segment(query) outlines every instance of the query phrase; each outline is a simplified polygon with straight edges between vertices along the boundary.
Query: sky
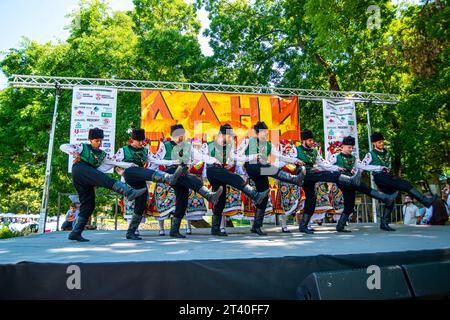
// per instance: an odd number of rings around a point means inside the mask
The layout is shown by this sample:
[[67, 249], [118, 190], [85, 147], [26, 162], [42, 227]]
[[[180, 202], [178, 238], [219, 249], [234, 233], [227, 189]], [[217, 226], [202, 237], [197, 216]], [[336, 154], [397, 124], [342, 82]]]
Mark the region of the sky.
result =
[[[0, 0], [0, 59], [4, 58], [4, 52], [12, 48], [18, 47], [23, 37], [42, 43], [50, 41], [65, 40], [69, 36], [68, 31], [64, 29], [71, 21], [65, 16], [70, 13], [77, 7], [79, 0]], [[115, 10], [131, 10], [133, 6], [132, 0], [109, 0], [110, 6]], [[208, 39], [200, 35], [199, 39], [202, 50], [205, 55], [211, 55], [212, 51], [208, 44]], [[209, 22], [206, 11], [200, 9], [199, 18], [202, 24], [202, 29], [200, 34], [209, 26]], [[1, 71], [0, 74], [0, 89], [6, 86], [7, 80]], [[192, 0], [187, 0], [187, 2], [192, 2]]]
[[[70, 13], [78, 6], [79, 0], [0, 0], [0, 61], [4, 56], [4, 52], [11, 48], [18, 47], [23, 36], [41, 43], [50, 41], [63, 40], [67, 39], [68, 33], [65, 28], [70, 22], [66, 15]], [[202, 27], [199, 38], [202, 51], [205, 55], [212, 55], [212, 50], [208, 44], [208, 39], [202, 36], [204, 29], [209, 27], [209, 22], [206, 11], [202, 9], [198, 14]], [[110, 6], [115, 10], [131, 10], [133, 6], [132, 0], [109, 0]], [[392, 4], [406, 3], [419, 3], [424, 0], [392, 0]], [[7, 80], [0, 70], [0, 89], [6, 86]], [[184, 0], [191, 3], [195, 0]]]

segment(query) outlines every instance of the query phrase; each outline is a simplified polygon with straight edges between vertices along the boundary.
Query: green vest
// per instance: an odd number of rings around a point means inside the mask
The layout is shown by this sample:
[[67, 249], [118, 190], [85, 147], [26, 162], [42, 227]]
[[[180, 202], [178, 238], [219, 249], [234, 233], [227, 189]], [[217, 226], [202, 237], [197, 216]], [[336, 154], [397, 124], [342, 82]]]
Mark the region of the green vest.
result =
[[336, 157], [337, 161], [336, 161], [335, 165], [345, 169], [347, 170], [342, 173], [346, 175], [351, 175], [351, 171], [352, 171], [355, 165], [356, 161], [356, 157], [353, 155], [348, 155], [348, 156], [342, 153], [340, 153], [336, 155]]
[[297, 158], [304, 162], [307, 168], [311, 168], [315, 165], [317, 156], [318, 156], [318, 150], [314, 148], [306, 148], [301, 145], [296, 148], [297, 150]]
[[137, 149], [130, 145], [128, 145], [122, 148], [124, 153], [124, 162], [129, 162], [134, 163], [140, 167], [144, 167], [148, 160], [148, 150], [147, 148], [143, 148]]
[[377, 150], [373, 149], [370, 153], [372, 158], [370, 165], [383, 166], [388, 168], [391, 169], [391, 154], [385, 149], [381, 152]]
[[184, 163], [185, 163], [189, 160], [191, 153], [191, 144], [185, 141], [178, 145], [173, 141], [165, 141], [164, 143], [166, 151], [166, 153], [164, 157], [164, 160], [179, 160]]
[[272, 145], [270, 141], [260, 144], [260, 142], [256, 137], [252, 137], [250, 138], [249, 139], [249, 143], [245, 151], [245, 155], [247, 156], [256, 154], [260, 154], [266, 161], [271, 153]]
[[224, 146], [218, 145], [215, 141], [207, 142], [208, 146], [208, 152], [209, 156], [216, 158], [221, 164], [226, 165], [227, 157], [227, 153], [231, 152], [231, 148], [228, 143]]
[[100, 149], [94, 150], [90, 144], [83, 144], [83, 148], [81, 153], [80, 156], [81, 161], [82, 161], [90, 165], [95, 168], [98, 168], [102, 163], [106, 156], [106, 152]]

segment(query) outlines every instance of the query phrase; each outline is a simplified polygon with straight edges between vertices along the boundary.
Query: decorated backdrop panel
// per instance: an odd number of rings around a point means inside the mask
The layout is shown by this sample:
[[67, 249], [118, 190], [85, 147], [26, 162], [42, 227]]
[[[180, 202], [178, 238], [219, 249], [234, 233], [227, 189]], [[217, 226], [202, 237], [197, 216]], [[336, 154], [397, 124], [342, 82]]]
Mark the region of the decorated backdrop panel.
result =
[[297, 97], [281, 98], [277, 96], [238, 94], [195, 92], [161, 91], [144, 90], [141, 94], [141, 127], [146, 130], [146, 136], [151, 142], [153, 149], [161, 139], [170, 136], [170, 127], [177, 123], [182, 124], [187, 131], [190, 138], [203, 138], [212, 139], [221, 124], [230, 123], [239, 139], [247, 135], [250, 128], [258, 121], [264, 121], [272, 131], [272, 138], [277, 139], [273, 136], [277, 134], [280, 140], [284, 139], [297, 141], [299, 139], [298, 102]]

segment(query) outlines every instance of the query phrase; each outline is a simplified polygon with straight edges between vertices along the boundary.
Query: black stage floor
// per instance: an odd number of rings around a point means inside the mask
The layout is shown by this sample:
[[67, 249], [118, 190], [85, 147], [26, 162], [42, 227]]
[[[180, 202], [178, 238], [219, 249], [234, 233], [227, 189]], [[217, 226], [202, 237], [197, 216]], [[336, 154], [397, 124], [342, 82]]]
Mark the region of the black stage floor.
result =
[[67, 240], [67, 233], [59, 232], [0, 241], [0, 299], [209, 299], [296, 299], [296, 291], [301, 282], [313, 272], [366, 268], [371, 265], [385, 266], [445, 261], [450, 260], [450, 226], [418, 226], [396, 225], [397, 232], [383, 232], [374, 224], [353, 224], [348, 228], [354, 232], [349, 234], [335, 233], [333, 224], [317, 227], [314, 235], [300, 234], [296, 227], [290, 227], [291, 234], [282, 234], [278, 228], [264, 227], [270, 236], [262, 237], [249, 233], [249, 228], [229, 228], [229, 237], [211, 237], [208, 229], [194, 229], [193, 234], [186, 239], [174, 239], [167, 236], [161, 238], [155, 231], [142, 231], [143, 241], [124, 240], [125, 231], [88, 231], [83, 234], [92, 241], [85, 243], [78, 243]]

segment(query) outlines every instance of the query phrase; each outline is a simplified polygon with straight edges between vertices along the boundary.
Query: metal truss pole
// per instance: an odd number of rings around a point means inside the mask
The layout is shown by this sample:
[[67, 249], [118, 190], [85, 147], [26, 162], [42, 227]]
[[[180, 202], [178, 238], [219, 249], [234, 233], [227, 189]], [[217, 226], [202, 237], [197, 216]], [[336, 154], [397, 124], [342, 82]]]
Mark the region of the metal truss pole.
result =
[[[367, 121], [368, 141], [369, 151], [372, 151], [373, 147], [372, 148], [371, 137], [371, 130], [370, 111], [370, 107], [371, 103], [369, 100], [369, 102], [364, 105], [366, 105]], [[377, 200], [374, 198], [372, 198], [372, 211], [374, 223], [377, 223]], [[370, 173], [371, 187], [372, 189], [376, 189], [376, 186], [374, 181], [373, 174]]]
[[46, 220], [48, 211], [48, 207], [49, 195], [51, 179], [51, 169], [53, 150], [55, 131], [56, 127], [57, 115], [57, 111], [61, 89], [61, 88], [58, 82], [54, 83], [55, 91], [55, 100], [53, 116], [52, 124], [49, 141], [47, 157], [47, 161], [45, 175], [44, 187], [42, 197], [40, 210], [39, 229], [39, 233], [45, 233]]

